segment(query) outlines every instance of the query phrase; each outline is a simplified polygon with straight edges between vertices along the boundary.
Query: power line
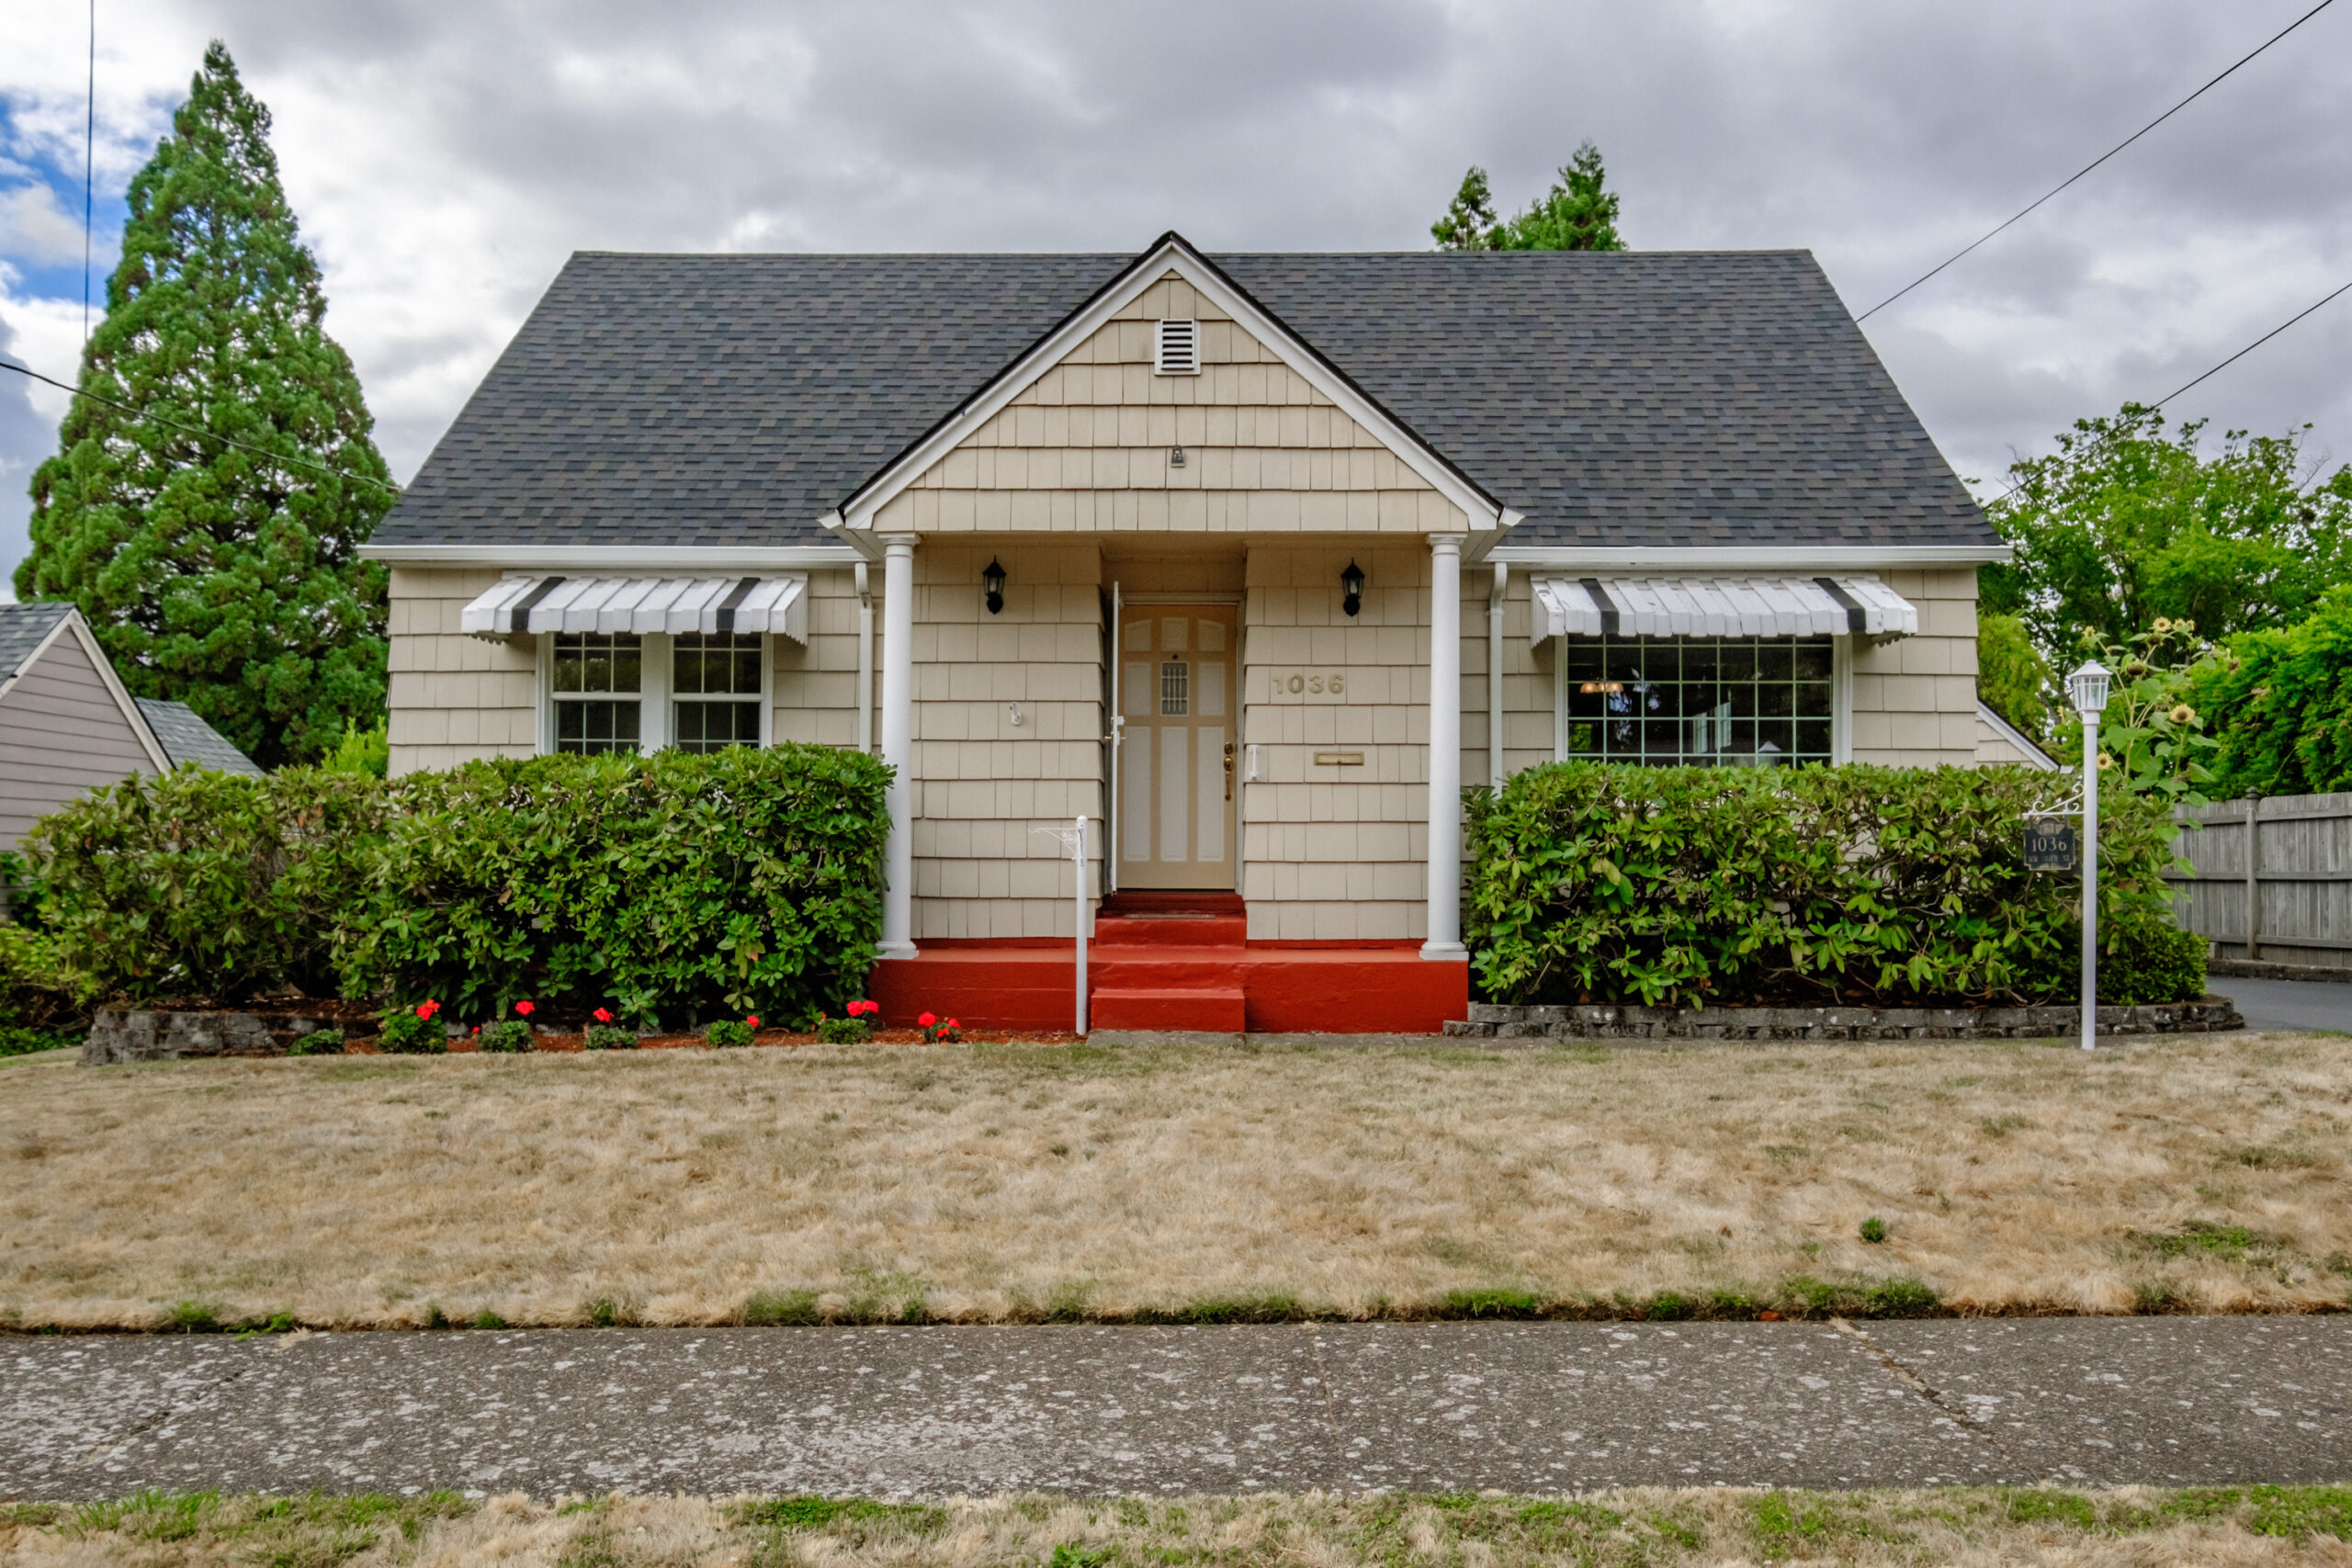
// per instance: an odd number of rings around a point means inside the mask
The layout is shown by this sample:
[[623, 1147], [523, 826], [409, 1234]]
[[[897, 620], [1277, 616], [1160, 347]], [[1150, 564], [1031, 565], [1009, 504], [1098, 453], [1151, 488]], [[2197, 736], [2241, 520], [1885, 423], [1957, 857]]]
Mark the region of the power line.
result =
[[277, 465], [306, 468], [334, 478], [377, 487], [397, 498], [401, 493], [399, 486], [302, 459], [287, 456], [153, 413], [120, 401], [95, 394], [41, 374], [8, 360], [0, 359], [0, 367], [87, 400], [187, 434], [259, 457]]
[[2311, 9], [2144, 126], [2000, 224], [1856, 318], [1857, 322], [1862, 321], [1929, 280], [2103, 164], [2327, 7], [2335, 0], [2319, 0]]
[[2352, 281], [2347, 283], [2253, 342], [2150, 406], [2158, 409], [2193, 388], [2348, 291], [2352, 291]]
[[83, 321], [85, 348], [90, 335], [90, 318], [94, 199], [95, 73], [96, 0], [89, 0], [88, 88], [85, 116], [85, 211], [84, 300]]
[[[2348, 282], [2211, 367], [2163, 398], [2144, 406], [2152, 410], [2158, 410], [2345, 294], [2352, 291], [2352, 282]], [[1979, 503], [1984, 506], [1997, 504], [2024, 487], [2025, 479], [2018, 479], [1992, 502]]]

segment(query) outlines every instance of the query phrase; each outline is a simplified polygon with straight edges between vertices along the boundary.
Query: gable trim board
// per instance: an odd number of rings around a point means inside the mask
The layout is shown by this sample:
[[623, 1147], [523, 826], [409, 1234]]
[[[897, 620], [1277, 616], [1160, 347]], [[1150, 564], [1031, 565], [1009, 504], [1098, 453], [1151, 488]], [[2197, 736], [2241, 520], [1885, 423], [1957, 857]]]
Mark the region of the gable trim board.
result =
[[1996, 710], [1980, 699], [1975, 705], [1979, 721], [2019, 752], [2024, 765], [2036, 771], [2050, 772], [2067, 771], [2041, 746], [2014, 727]]
[[0, 681], [0, 703], [5, 703], [20, 682], [61, 638], [72, 636], [77, 642], [158, 773], [169, 773], [174, 765], [142, 713], [121, 682], [111, 663], [78, 609], [70, 609], [16, 669]]
[[1489, 546], [1519, 519], [1421, 438], [1180, 236], [1171, 231], [1117, 274], [1091, 298], [967, 399], [821, 519], [821, 525], [878, 559], [872, 531], [881, 509], [1012, 402], [1027, 389], [1171, 271], [1240, 325], [1294, 372], [1381, 442], [1400, 461], [1462, 513], [1482, 546]]

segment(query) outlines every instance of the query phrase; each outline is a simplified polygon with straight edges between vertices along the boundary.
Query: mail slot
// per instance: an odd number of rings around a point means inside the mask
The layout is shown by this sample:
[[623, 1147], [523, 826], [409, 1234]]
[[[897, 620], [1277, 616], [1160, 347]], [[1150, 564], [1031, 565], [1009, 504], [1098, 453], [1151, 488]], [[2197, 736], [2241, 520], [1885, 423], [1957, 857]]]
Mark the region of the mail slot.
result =
[[1315, 763], [1318, 766], [1357, 766], [1363, 764], [1363, 753], [1360, 751], [1323, 750], [1315, 753]]

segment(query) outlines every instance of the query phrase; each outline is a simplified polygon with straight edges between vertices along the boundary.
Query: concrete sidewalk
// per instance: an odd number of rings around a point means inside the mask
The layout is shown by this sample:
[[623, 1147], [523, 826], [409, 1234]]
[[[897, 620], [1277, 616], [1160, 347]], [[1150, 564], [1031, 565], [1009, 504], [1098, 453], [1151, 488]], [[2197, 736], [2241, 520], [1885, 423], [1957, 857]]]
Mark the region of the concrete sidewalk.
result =
[[2303, 1483], [2352, 1479], [2352, 1317], [1944, 1321], [1874, 1324], [1472, 1324], [1170, 1328], [955, 1327], [315, 1335], [277, 1339], [95, 1337], [0, 1340], [0, 1497], [75, 1500], [164, 1488], [599, 1492], [942, 1494], [1038, 1489], [1084, 1494], [1393, 1489], [1553, 1491], [1649, 1483], [1845, 1487], [1992, 1482]]

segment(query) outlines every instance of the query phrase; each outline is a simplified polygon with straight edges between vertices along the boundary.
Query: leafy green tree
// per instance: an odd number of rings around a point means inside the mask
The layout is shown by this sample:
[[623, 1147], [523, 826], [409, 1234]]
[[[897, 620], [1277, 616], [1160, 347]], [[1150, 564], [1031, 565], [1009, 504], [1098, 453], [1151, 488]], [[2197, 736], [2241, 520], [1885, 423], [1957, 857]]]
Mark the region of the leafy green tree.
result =
[[2161, 411], [2128, 402], [2117, 416], [2079, 420], [2052, 455], [2018, 461], [2008, 471], [2017, 488], [1986, 508], [1989, 518], [2015, 548], [2015, 561], [1981, 569], [1982, 608], [2019, 616], [2045, 653], [2062, 663], [2075, 656], [2080, 639], [2120, 646], [2161, 618], [2192, 621], [2210, 638], [2301, 619], [2335, 582], [2352, 580], [2352, 468], [2321, 479], [2301, 454], [2302, 433], [2252, 438], [2232, 431], [2213, 456], [2199, 450], [2203, 422], [2183, 423], [2167, 434]]
[[2054, 687], [2051, 667], [2034, 643], [2023, 622], [2012, 615], [1986, 614], [1979, 616], [1977, 646], [1978, 662], [1977, 689], [1979, 698], [2026, 736], [2039, 743], [2047, 745]]
[[2200, 671], [2193, 702], [2219, 720], [2221, 730], [2214, 794], [2226, 797], [2352, 791], [2352, 584], [2331, 590], [2314, 614], [2292, 627], [2259, 629], [2233, 639], [2226, 658]]
[[122, 260], [107, 285], [107, 314], [84, 352], [81, 389], [61, 429], [61, 449], [32, 478], [31, 552], [15, 575], [19, 596], [71, 599], [84, 611], [128, 685], [138, 694], [182, 700], [266, 766], [314, 757], [335, 744], [351, 720], [367, 726], [384, 709], [385, 571], [356, 556], [394, 497], [351, 362], [322, 328], [325, 303], [316, 261], [301, 243], [279, 183], [266, 107], [244, 90], [225, 47], [214, 41], [157, 151], [130, 185]]
[[1561, 168], [1555, 184], [1524, 212], [1504, 223], [1497, 219], [1485, 170], [1471, 166], [1446, 214], [1430, 230], [1441, 249], [1514, 251], [1545, 250], [1622, 251], [1627, 248], [1616, 227], [1620, 213], [1620, 197], [1607, 189], [1602, 157], [1596, 145], [1588, 140], [1579, 147], [1569, 164]]
[[1441, 250], [1488, 250], [1501, 248], [1495, 243], [1501, 233], [1501, 225], [1494, 208], [1487, 172], [1475, 164], [1468, 169], [1449, 209], [1430, 230]]

